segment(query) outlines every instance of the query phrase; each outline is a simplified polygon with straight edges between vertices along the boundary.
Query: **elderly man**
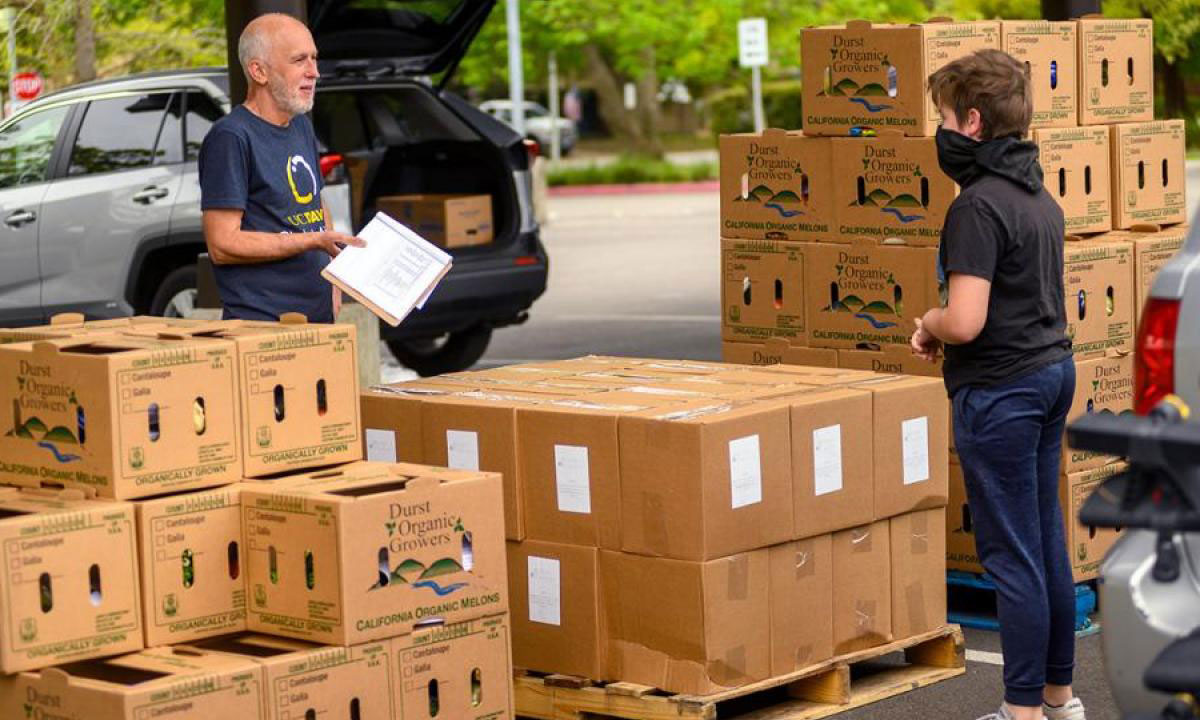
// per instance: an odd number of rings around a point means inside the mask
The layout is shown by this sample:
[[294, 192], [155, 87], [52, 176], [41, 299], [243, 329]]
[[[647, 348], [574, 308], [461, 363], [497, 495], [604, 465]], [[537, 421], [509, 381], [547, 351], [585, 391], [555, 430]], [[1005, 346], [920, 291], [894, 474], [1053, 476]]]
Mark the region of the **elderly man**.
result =
[[359, 239], [331, 231], [331, 222], [319, 196], [322, 186], [316, 137], [307, 113], [312, 109], [318, 73], [314, 40], [304, 24], [285, 14], [266, 14], [249, 22], [238, 42], [238, 56], [248, 84], [247, 100], [215, 124], [203, 142], [199, 158], [204, 233], [227, 318], [276, 320], [283, 312], [301, 312], [314, 322], [333, 322], [341, 296], [319, 273], [344, 245], [363, 245]]

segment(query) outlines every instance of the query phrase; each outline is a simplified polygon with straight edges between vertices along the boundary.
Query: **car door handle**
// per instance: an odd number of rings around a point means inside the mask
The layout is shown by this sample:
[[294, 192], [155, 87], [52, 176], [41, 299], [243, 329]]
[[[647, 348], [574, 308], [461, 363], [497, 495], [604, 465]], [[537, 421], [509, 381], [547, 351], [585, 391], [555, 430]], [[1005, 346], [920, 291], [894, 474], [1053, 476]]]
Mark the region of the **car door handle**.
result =
[[166, 197], [169, 193], [168, 189], [157, 186], [150, 186], [132, 195], [132, 199], [136, 202], [144, 204], [149, 204], [156, 200]]
[[16, 210], [4, 219], [4, 223], [10, 227], [17, 228], [24, 224], [30, 223], [36, 221], [36, 214], [31, 211], [25, 210]]

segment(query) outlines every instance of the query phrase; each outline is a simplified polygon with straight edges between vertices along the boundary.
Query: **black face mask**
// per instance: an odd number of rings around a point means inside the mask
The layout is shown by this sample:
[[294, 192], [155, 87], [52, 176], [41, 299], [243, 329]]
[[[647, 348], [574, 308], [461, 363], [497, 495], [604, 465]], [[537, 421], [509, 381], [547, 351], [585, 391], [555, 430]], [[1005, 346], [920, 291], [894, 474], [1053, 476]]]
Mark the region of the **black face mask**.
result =
[[976, 158], [979, 148], [985, 144], [960, 133], [939, 127], [935, 136], [939, 165], [944, 173], [961, 186], [969, 184], [980, 172]]

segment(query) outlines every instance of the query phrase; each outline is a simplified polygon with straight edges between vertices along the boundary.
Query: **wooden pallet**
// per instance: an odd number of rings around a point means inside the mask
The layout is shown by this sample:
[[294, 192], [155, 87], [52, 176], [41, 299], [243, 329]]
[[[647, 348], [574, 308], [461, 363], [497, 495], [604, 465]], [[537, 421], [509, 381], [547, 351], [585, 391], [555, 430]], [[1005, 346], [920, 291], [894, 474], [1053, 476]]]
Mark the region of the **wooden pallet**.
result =
[[[592, 717], [637, 720], [812, 720], [828, 717], [964, 674], [966, 670], [964, 636], [958, 625], [948, 625], [938, 630], [868, 650], [840, 656], [802, 670], [711, 695], [672, 695], [647, 686], [621, 682], [601, 684], [577, 677], [559, 675], [535, 676], [519, 673], [515, 679], [516, 715], [541, 720], [584, 720]], [[906, 665], [892, 665], [879, 669], [867, 667], [870, 663], [897, 652], [903, 652]]]

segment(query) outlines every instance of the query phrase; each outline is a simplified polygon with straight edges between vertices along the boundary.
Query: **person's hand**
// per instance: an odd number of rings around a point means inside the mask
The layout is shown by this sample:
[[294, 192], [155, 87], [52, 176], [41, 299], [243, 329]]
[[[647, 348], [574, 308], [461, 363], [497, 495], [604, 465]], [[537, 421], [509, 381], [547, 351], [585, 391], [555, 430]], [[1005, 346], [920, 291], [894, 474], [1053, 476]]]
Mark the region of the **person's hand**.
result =
[[924, 328], [922, 319], [916, 318], [916, 328], [910, 340], [910, 345], [914, 355], [931, 363], [936, 362], [938, 352], [942, 346], [941, 342]]
[[366, 247], [366, 243], [361, 238], [334, 231], [327, 230], [315, 233], [308, 233], [312, 236], [311, 241], [313, 249], [323, 250], [332, 257], [336, 257], [344, 246]]

